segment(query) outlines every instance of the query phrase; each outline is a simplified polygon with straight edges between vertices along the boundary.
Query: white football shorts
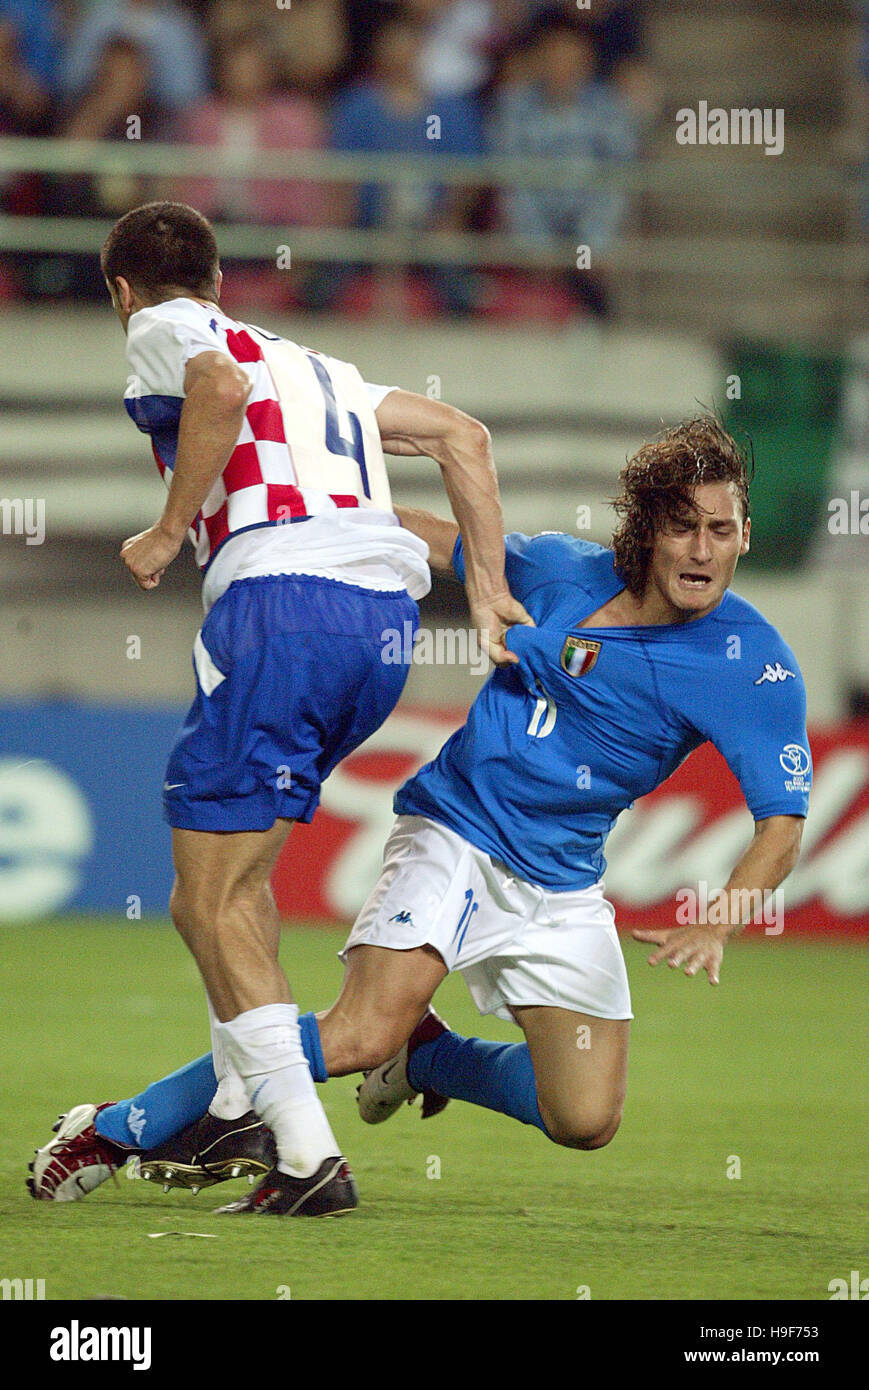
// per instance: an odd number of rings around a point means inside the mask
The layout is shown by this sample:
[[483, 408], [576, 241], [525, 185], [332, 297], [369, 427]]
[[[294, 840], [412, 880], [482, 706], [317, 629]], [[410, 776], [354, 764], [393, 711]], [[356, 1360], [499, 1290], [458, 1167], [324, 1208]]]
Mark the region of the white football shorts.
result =
[[398, 816], [385, 846], [382, 873], [358, 916], [341, 956], [362, 943], [404, 951], [427, 944], [437, 949], [449, 970], [461, 972], [480, 1012], [513, 1022], [510, 1006], [539, 1005], [559, 1007], [603, 1018], [628, 1019], [633, 1017], [626, 969], [615, 926], [614, 909], [603, 895], [603, 882], [578, 891], [550, 892], [516, 877], [509, 869], [443, 825], [421, 816]]

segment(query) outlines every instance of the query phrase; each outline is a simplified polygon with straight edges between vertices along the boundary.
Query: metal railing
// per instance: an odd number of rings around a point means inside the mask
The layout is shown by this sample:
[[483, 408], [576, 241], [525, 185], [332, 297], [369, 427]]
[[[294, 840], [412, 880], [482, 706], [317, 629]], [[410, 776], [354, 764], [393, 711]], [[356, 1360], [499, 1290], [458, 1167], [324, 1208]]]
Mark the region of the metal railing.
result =
[[[494, 155], [450, 156], [433, 151], [429, 156], [323, 150], [257, 150], [254, 169], [248, 152], [231, 148], [132, 140], [92, 141], [57, 138], [0, 137], [0, 172], [123, 174], [279, 180], [310, 180], [323, 183], [374, 182], [392, 186], [436, 183], [464, 187], [499, 185], [540, 188], [569, 188], [591, 181], [634, 194], [652, 187], [663, 192], [683, 186], [693, 151], [689, 148], [671, 157], [626, 162], [583, 158], [521, 157]], [[767, 159], [759, 148], [757, 164], [744, 164], [728, 170], [744, 188], [753, 185], [767, 191], [798, 182], [801, 194], [807, 198], [824, 193], [848, 193], [859, 171], [822, 164], [790, 164], [785, 156]], [[721, 186], [721, 166], [709, 158], [693, 162], [689, 176], [699, 191]]]
[[[697, 151], [628, 163], [577, 159], [478, 157], [349, 154], [332, 151], [258, 151], [253, 169], [248, 154], [230, 149], [133, 141], [100, 142], [8, 137], [0, 139], [0, 177], [26, 173], [50, 176], [141, 176], [165, 182], [152, 196], [173, 196], [172, 181], [199, 178], [304, 182], [328, 186], [375, 184], [397, 195], [427, 187], [563, 190], [588, 188], [635, 198], [645, 193], [721, 194], [722, 166], [715, 158], [697, 157]], [[821, 241], [772, 236], [744, 239], [711, 234], [628, 234], [606, 255], [609, 266], [656, 274], [687, 274], [744, 279], [778, 274], [856, 285], [869, 273], [869, 249], [862, 234], [860, 207], [867, 194], [862, 170], [765, 158], [759, 148], [757, 162], [729, 161], [723, 171], [732, 200], [759, 198], [797, 209], [817, 208], [820, 199], [844, 209], [848, 231]], [[542, 242], [504, 232], [445, 233], [405, 225], [394, 215], [385, 227], [370, 229], [227, 223], [215, 224], [223, 257], [244, 260], [274, 260], [278, 246], [289, 244], [295, 262], [361, 263], [382, 266], [428, 264], [480, 267], [562, 268], [573, 265], [577, 247], [565, 239]], [[66, 215], [0, 216], [0, 251], [94, 254], [112, 224], [104, 219]]]

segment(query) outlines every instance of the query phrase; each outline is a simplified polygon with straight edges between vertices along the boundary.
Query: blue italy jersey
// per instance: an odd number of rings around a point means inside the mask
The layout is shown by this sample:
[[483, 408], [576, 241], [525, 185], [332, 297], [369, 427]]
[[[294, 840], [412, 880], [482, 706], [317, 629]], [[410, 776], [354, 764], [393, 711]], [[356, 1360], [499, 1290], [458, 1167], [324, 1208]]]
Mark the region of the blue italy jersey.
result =
[[[506, 645], [520, 657], [519, 664], [495, 670], [472, 705], [465, 725], [448, 740], [439, 755], [400, 788], [394, 801], [397, 813], [423, 815], [446, 825], [529, 881], [553, 891], [577, 890], [598, 881], [605, 872], [604, 842], [619, 813], [663, 782], [697, 746], [708, 740], [716, 746], [737, 778], [755, 821], [778, 814], [806, 816], [811, 775], [803, 680], [791, 649], [755, 608], [728, 589], [717, 609], [700, 619], [673, 625], [598, 628], [578, 626], [624, 587], [614, 570], [613, 551], [564, 534], [507, 537], [507, 580], [538, 626], [510, 628]], [[453, 558], [456, 574], [465, 578], [460, 539]]]

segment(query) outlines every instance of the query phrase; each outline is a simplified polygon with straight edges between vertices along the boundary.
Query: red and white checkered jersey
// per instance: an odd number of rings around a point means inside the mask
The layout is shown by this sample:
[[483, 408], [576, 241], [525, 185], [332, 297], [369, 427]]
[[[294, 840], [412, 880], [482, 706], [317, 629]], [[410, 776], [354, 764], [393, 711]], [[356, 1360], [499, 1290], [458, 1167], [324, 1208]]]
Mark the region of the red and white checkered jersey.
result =
[[[318, 564], [301, 566], [307, 572], [333, 572], [328, 567], [383, 557], [382, 527], [390, 527], [386, 549], [398, 541], [406, 550], [408, 534], [396, 524], [374, 408], [390, 388], [366, 385], [356, 367], [226, 316], [217, 307], [181, 297], [134, 313], [129, 320], [127, 339], [128, 380], [124, 405], [138, 427], [150, 436], [155, 459], [168, 486], [175, 463], [187, 364], [198, 353], [217, 350], [232, 358], [252, 380], [244, 422], [232, 454], [193, 521], [190, 534], [199, 566], [206, 574], [229, 541], [231, 553], [250, 565], [251, 545], [236, 542], [240, 536], [261, 531], [253, 546], [270, 542], [274, 528], [319, 519], [318, 527], [294, 527], [279, 545], [284, 557], [277, 572], [297, 572], [294, 559], [316, 541]], [[366, 521], [362, 532], [353, 527], [353, 542], [347, 550], [349, 520]], [[331, 556], [328, 541], [334, 530], [336, 546]], [[231, 568], [223, 556], [222, 573]]]

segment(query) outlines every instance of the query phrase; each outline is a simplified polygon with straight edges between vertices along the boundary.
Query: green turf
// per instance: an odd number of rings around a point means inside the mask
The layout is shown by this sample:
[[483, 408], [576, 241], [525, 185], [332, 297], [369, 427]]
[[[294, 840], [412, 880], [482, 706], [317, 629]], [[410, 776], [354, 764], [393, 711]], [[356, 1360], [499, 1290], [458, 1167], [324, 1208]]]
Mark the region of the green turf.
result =
[[[866, 998], [866, 964], [856, 945], [745, 939], [728, 948], [721, 988], [645, 965], [647, 947], [625, 941], [635, 1005], [629, 1097], [622, 1129], [612, 1145], [593, 1154], [557, 1149], [537, 1131], [459, 1102], [425, 1125], [408, 1109], [380, 1128], [366, 1128], [356, 1119], [352, 1079], [334, 1081], [320, 1092], [361, 1185], [362, 1205], [350, 1218], [328, 1222], [216, 1217], [211, 1208], [246, 1188], [237, 1182], [198, 1194], [161, 1192], [124, 1178], [71, 1205], [34, 1204], [23, 1187], [26, 1162], [61, 1108], [127, 1095], [208, 1047], [201, 984], [182, 946], [166, 925], [81, 923], [7, 929], [0, 933], [4, 1011], [0, 1153], [1, 1277], [45, 1278], [47, 1298], [275, 1299], [288, 1288], [293, 1299], [572, 1299], [586, 1286], [592, 1299], [827, 1299], [830, 1279], [869, 1269], [864, 1210], [866, 1131], [859, 1032]], [[297, 929], [285, 934], [284, 961], [303, 1007], [326, 1005], [340, 983], [339, 933]], [[518, 1037], [510, 1027], [478, 1017], [459, 979], [447, 980], [437, 1004], [458, 1030], [502, 1038]], [[215, 1236], [150, 1238], [150, 1233], [189, 1231]], [[741, 1162], [741, 1179], [727, 1178], [733, 1155]]]

